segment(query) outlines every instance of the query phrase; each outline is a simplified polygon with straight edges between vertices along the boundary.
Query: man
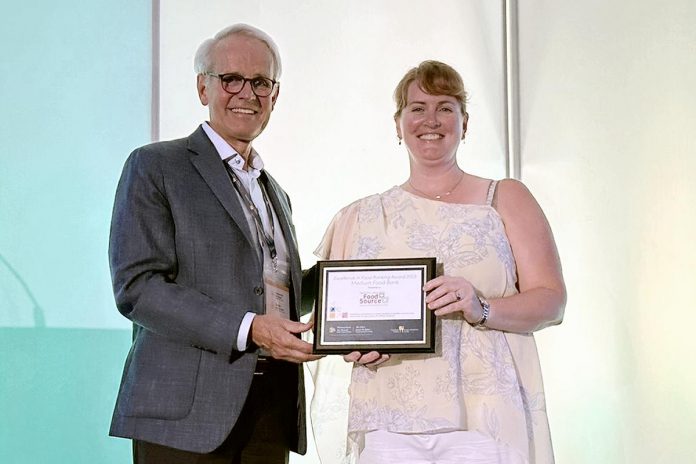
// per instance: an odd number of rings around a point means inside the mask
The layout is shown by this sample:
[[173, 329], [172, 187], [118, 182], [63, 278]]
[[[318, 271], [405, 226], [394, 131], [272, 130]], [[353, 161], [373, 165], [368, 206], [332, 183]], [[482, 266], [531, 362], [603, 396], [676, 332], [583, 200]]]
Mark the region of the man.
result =
[[267, 172], [252, 143], [267, 124], [279, 94], [280, 58], [273, 40], [257, 28], [239, 24], [225, 29], [201, 45], [194, 59], [200, 103], [209, 107], [209, 120], [187, 138], [148, 145], [135, 150], [126, 162], [116, 194], [109, 250], [112, 277], [117, 307], [134, 325], [133, 344], [127, 359], [111, 427], [111, 435], [133, 439], [134, 463], [287, 463], [289, 450], [304, 454], [306, 447], [302, 362], [315, 359], [311, 345], [298, 339], [312, 325], [299, 322], [301, 269], [287, 195]]

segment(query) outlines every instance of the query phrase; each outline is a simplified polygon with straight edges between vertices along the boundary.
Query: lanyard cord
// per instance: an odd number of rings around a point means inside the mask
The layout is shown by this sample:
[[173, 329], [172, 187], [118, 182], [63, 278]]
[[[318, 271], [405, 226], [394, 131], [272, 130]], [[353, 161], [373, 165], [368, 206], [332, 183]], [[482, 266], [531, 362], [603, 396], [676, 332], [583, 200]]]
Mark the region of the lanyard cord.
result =
[[261, 236], [268, 247], [274, 271], [278, 271], [278, 263], [277, 252], [274, 239], [275, 235], [275, 226], [271, 206], [268, 200], [268, 195], [263, 182], [257, 181], [261, 189], [262, 196], [266, 209], [270, 225], [270, 235], [266, 232], [258, 210], [246, 188], [242, 184], [237, 175], [225, 159], [224, 163], [229, 176], [235, 188], [246, 204], [256, 226], [257, 232]]

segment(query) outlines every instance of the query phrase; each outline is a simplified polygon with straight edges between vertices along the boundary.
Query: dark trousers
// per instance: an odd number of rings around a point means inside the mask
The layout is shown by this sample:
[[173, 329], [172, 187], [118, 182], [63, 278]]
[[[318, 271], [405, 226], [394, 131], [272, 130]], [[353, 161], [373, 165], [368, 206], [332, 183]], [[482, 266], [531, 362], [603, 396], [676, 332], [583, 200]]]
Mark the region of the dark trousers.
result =
[[217, 449], [210, 453], [202, 454], [180, 450], [133, 439], [133, 464], [287, 464], [289, 460], [289, 445], [296, 437], [296, 381], [287, 381], [293, 378], [291, 374], [296, 367], [283, 362], [273, 361], [260, 361], [246, 402], [238, 420], [228, 437]]

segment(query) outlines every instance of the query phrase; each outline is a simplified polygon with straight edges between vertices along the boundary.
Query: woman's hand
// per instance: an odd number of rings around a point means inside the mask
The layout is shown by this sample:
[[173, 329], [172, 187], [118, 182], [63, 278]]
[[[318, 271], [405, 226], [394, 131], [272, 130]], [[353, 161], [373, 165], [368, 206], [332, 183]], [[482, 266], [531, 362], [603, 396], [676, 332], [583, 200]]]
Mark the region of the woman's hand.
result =
[[427, 293], [426, 301], [428, 308], [434, 311], [435, 315], [440, 316], [457, 312], [462, 312], [465, 320], [471, 324], [474, 324], [482, 319], [483, 309], [472, 284], [467, 280], [460, 277], [444, 276], [440, 276], [425, 283], [424, 289]]
[[349, 362], [353, 362], [371, 368], [373, 368], [381, 364], [389, 359], [389, 355], [385, 354], [381, 354], [375, 351], [372, 351], [365, 354], [364, 355], [357, 351], [355, 351], [350, 353], [343, 356], [344, 361]]

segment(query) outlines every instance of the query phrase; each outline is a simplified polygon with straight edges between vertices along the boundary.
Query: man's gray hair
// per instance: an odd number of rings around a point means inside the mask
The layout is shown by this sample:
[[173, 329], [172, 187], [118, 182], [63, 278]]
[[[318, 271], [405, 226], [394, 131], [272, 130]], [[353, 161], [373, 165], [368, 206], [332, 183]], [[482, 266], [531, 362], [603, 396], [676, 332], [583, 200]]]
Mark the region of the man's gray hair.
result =
[[194, 62], [194, 69], [197, 74], [201, 74], [212, 71], [212, 51], [218, 43], [228, 37], [236, 34], [243, 35], [254, 38], [266, 44], [270, 51], [273, 63], [273, 79], [277, 80], [281, 77], [282, 69], [280, 55], [277, 46], [271, 37], [261, 30], [247, 24], [239, 23], [227, 27], [218, 32], [214, 37], [206, 40], [200, 45], [195, 55]]

